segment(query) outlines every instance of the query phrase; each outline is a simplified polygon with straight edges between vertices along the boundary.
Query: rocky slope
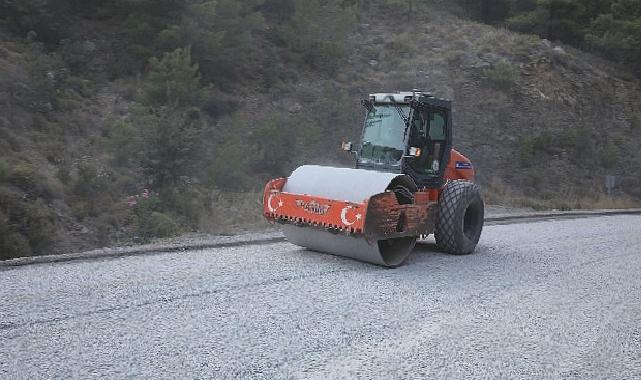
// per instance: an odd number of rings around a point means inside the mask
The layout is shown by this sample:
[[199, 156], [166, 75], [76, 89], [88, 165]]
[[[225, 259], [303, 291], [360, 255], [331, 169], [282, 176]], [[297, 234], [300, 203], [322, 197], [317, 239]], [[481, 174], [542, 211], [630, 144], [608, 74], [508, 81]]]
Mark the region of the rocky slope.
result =
[[[252, 134], [254, 126], [271, 114], [292, 122], [287, 128], [303, 131], [314, 124], [314, 134], [298, 134], [297, 140], [274, 141], [272, 151], [292, 149], [291, 144], [304, 142], [306, 147], [278, 175], [284, 175], [296, 165], [307, 163], [349, 165], [351, 160], [337, 149], [342, 139], [357, 140], [363, 113], [358, 101], [369, 92], [420, 88], [454, 100], [455, 146], [474, 161], [488, 200], [493, 203], [559, 208], [628, 206], [641, 199], [641, 110], [641, 81], [609, 62], [566, 46], [456, 18], [448, 13], [436, 11], [418, 15], [410, 22], [392, 13], [371, 12], [362, 15], [350, 38], [350, 57], [332, 76], [308, 68], [286, 67], [293, 74], [263, 91], [247, 84], [230, 89], [238, 106], [207, 118], [212, 129], [222, 131], [247, 126], [239, 132], [241, 138]], [[109, 78], [98, 64], [90, 79], [74, 76], [58, 60], [27, 39], [12, 35], [0, 26], [0, 204], [0, 235], [5, 243], [26, 254], [59, 252], [132, 240], [132, 214], [125, 204], [128, 196], [143, 188], [134, 170], [116, 165], [110, 148], [109, 131], [113, 123], [127, 118], [140, 88], [140, 78]], [[246, 187], [247, 194], [229, 194], [210, 187], [203, 207], [210, 209], [198, 224], [203, 232], [231, 232], [240, 226], [250, 226], [260, 220], [259, 185]], [[604, 175], [618, 176], [617, 198], [613, 200], [603, 196]], [[213, 132], [206, 144], [223, 153], [226, 142]], [[268, 180], [245, 172], [255, 185]]]

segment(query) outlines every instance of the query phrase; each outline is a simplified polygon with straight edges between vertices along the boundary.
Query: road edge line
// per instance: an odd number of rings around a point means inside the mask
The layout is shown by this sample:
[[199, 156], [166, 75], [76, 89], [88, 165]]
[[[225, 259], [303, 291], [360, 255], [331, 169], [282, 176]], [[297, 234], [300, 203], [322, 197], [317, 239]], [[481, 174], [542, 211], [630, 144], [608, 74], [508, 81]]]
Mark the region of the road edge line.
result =
[[[39, 264], [58, 263], [75, 261], [94, 260], [123, 257], [179, 252], [207, 249], [271, 244], [286, 241], [283, 235], [279, 235], [268, 238], [227, 242], [210, 242], [161, 247], [153, 245], [133, 247], [99, 249], [85, 252], [25, 257], [17, 258], [0, 262], [0, 271], [17, 267]], [[561, 211], [498, 216], [485, 218], [485, 222], [509, 222], [520, 223], [528, 220], [537, 221], [541, 219], [558, 219], [607, 216], [630, 215], [641, 215], [641, 209], [611, 209], [613, 210], [590, 211], [571, 211], [567, 212]]]

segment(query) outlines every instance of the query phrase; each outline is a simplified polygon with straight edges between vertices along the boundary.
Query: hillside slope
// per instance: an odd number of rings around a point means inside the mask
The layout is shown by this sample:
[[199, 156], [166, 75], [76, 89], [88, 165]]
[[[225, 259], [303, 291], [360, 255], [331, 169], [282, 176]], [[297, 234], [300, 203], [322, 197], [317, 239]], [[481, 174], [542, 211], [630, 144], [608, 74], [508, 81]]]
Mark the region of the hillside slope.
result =
[[[35, 41], [10, 33], [5, 25], [0, 25], [0, 235], [4, 257], [58, 252], [188, 231], [231, 232], [260, 222], [258, 190], [270, 176], [287, 175], [292, 168], [305, 163], [351, 165], [350, 159], [338, 150], [341, 139], [358, 139], [362, 112], [358, 101], [369, 92], [421, 88], [454, 100], [455, 146], [474, 161], [486, 198], [492, 202], [540, 207], [590, 207], [631, 204], [641, 199], [641, 110], [641, 81], [613, 64], [580, 51], [531, 36], [521, 35], [464, 20], [436, 10], [417, 13], [411, 23], [392, 10], [370, 9], [362, 13], [349, 37], [347, 58], [331, 73], [301, 65], [282, 57], [274, 58], [281, 74], [276, 81], [258, 77], [220, 89], [209, 87], [210, 95], [201, 119], [205, 127], [202, 169], [182, 175], [178, 198], [171, 198], [172, 208], [152, 209], [150, 220], [130, 203], [135, 193], [146, 200], [149, 195], [142, 190], [154, 186], [139, 168], [125, 163], [129, 158], [119, 156], [117, 145], [127, 141], [115, 139], [114, 125], [131, 121], [144, 86], [141, 76], [114, 77], [104, 62], [110, 62], [109, 44], [87, 38], [96, 56], [92, 70], [77, 74]], [[604, 175], [616, 175], [619, 179], [616, 200], [603, 198]], [[260, 159], [249, 160], [242, 154], [256, 155], [255, 146], [260, 147]], [[91, 20], [92, 31], [102, 26]], [[277, 43], [263, 38], [259, 44]], [[284, 53], [278, 45], [274, 51]]]
[[[355, 96], [371, 91], [422, 88], [453, 100], [455, 109], [455, 145], [472, 158], [478, 168], [481, 181], [488, 185], [494, 180], [503, 182], [519, 193], [540, 198], [556, 198], [571, 195], [588, 195], [601, 192], [605, 174], [619, 176], [621, 192], [640, 197], [641, 154], [637, 148], [641, 140], [641, 89], [639, 80], [613, 64], [580, 51], [531, 36], [525, 36], [458, 19], [443, 13], [435, 12], [404, 28], [392, 28], [382, 25], [362, 24], [353, 39], [355, 50], [351, 57], [351, 66], [345, 69], [335, 82], [337, 86], [346, 86]], [[353, 131], [355, 137], [360, 125], [355, 122]]]

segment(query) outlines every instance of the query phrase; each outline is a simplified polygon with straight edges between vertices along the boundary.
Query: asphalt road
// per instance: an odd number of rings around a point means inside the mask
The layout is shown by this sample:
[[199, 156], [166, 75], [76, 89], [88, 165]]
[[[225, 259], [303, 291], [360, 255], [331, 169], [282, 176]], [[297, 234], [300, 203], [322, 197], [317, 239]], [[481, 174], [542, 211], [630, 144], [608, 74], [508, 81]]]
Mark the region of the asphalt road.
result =
[[75, 378], [319, 378], [574, 378], [641, 379], [641, 216], [605, 217], [487, 226], [475, 255], [458, 257], [439, 253], [430, 244], [418, 248], [404, 266], [393, 270], [303, 250], [287, 243], [5, 268], [0, 271], [0, 379]]

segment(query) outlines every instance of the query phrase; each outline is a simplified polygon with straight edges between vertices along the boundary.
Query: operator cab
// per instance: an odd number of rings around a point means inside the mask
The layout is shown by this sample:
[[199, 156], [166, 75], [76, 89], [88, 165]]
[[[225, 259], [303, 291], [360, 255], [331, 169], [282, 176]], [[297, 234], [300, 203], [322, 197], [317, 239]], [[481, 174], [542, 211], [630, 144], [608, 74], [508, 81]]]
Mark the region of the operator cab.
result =
[[372, 94], [363, 102], [366, 112], [360, 146], [356, 147], [356, 168], [403, 173], [412, 177], [419, 187], [436, 188], [442, 186], [444, 173], [449, 160], [452, 140], [451, 104], [450, 100], [440, 99], [421, 91], [382, 93]]

